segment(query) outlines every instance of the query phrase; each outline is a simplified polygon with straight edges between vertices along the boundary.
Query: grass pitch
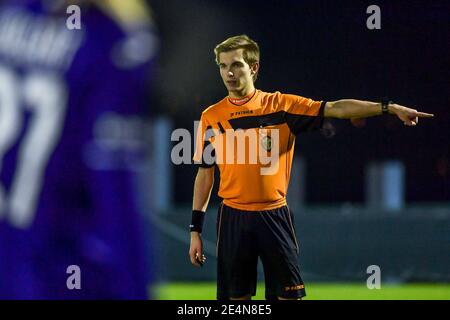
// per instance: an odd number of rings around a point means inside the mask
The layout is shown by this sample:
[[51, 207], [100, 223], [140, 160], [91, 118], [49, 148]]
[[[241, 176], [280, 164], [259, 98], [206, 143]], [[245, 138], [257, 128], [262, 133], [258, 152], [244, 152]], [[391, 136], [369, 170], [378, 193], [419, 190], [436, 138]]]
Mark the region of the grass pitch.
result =
[[[306, 285], [307, 296], [303, 299], [308, 300], [450, 300], [450, 284], [409, 284], [395, 285], [391, 284], [381, 285], [381, 289], [369, 289], [363, 284], [341, 283], [311, 283]], [[164, 300], [214, 300], [216, 292], [216, 284], [209, 282], [197, 282], [195, 283], [172, 283], [160, 285], [154, 288], [154, 295], [157, 299]], [[264, 283], [258, 285], [257, 295], [252, 299], [259, 300], [264, 300]]]

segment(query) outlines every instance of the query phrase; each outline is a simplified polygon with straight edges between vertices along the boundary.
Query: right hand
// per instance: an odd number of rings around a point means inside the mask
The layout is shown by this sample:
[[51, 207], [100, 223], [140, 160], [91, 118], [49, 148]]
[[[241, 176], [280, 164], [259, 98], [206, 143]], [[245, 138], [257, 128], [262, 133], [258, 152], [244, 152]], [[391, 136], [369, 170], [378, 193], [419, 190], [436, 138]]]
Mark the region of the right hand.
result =
[[426, 118], [430, 118], [435, 116], [432, 114], [422, 112], [418, 112], [417, 110], [399, 105], [397, 104], [391, 104], [393, 105], [389, 105], [389, 112], [394, 114], [407, 126], [416, 126], [418, 122], [420, 117]]
[[197, 232], [193, 231], [192, 233], [191, 231], [191, 238], [189, 254], [191, 263], [195, 266], [200, 267], [201, 267], [206, 260], [206, 257], [203, 255], [202, 250], [202, 240], [201, 235]]

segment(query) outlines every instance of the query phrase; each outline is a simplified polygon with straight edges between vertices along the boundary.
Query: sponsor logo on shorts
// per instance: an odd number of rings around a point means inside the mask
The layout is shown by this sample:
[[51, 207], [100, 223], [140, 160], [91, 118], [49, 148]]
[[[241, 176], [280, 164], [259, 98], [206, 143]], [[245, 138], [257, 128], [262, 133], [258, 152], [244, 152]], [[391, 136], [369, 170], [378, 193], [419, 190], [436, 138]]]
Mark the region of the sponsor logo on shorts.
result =
[[304, 285], [303, 284], [299, 284], [299, 285], [292, 286], [288, 286], [284, 288], [286, 292], [287, 291], [294, 291], [304, 289]]

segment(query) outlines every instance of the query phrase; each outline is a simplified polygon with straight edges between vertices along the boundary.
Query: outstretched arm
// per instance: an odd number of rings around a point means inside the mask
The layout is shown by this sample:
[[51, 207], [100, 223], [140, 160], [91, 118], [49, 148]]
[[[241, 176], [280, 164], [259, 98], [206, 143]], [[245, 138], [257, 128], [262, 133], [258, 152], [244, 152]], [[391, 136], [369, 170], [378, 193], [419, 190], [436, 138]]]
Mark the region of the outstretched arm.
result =
[[[382, 113], [381, 103], [349, 99], [343, 99], [332, 102], [327, 102], [325, 107], [324, 114], [325, 117], [329, 117], [342, 119], [361, 118], [365, 118], [383, 114]], [[391, 103], [388, 107], [389, 114], [395, 115], [407, 126], [416, 126], [419, 118], [422, 117], [427, 118], [432, 117], [435, 115], [422, 112], [396, 104]]]

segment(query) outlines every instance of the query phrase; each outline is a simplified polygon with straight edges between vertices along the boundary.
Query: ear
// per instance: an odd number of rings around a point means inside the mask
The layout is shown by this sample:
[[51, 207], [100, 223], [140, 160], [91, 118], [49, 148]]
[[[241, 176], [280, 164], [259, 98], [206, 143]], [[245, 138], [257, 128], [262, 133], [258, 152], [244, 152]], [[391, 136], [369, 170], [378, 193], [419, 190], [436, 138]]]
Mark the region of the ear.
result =
[[252, 75], [257, 74], [259, 70], [260, 65], [259, 62], [255, 62], [251, 67], [251, 69]]

